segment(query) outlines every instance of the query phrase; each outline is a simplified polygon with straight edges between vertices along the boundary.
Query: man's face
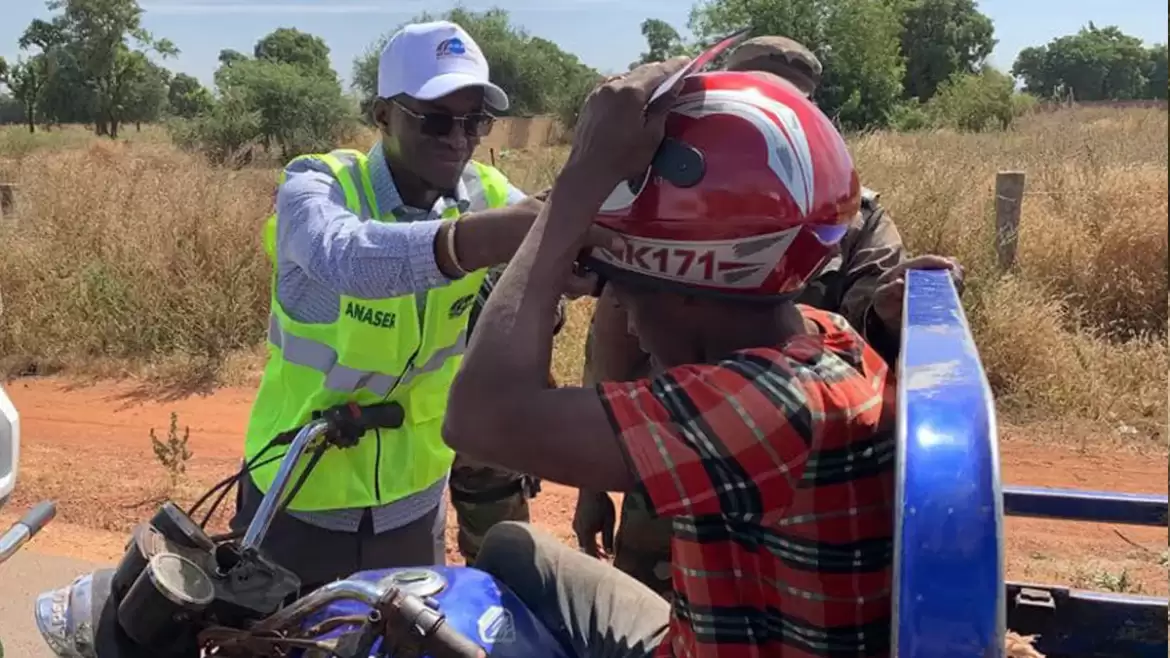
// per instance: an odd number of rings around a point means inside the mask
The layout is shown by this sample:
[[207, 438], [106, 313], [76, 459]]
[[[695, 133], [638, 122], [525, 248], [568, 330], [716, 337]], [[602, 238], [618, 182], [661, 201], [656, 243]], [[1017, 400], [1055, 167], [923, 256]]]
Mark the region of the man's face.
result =
[[396, 164], [406, 168], [416, 176], [438, 189], [448, 190], [454, 188], [464, 168], [481, 139], [490, 130], [492, 122], [484, 107], [484, 96], [482, 88], [473, 87], [460, 90], [432, 101], [424, 101], [401, 95], [393, 99], [379, 99], [374, 108], [374, 118], [382, 133], [385, 148]]
[[641, 349], [652, 357], [658, 367], [668, 368], [695, 362], [696, 358], [694, 351], [696, 328], [695, 310], [686, 298], [676, 294], [611, 281], [606, 286], [612, 286], [615, 299], [626, 313], [629, 334], [637, 337]]

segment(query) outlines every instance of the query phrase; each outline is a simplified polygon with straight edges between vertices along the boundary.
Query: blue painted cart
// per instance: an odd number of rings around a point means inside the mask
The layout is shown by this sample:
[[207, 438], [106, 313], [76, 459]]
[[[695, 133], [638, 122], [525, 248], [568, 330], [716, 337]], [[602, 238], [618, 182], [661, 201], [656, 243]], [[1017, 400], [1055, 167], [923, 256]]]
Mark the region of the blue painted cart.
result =
[[899, 658], [1001, 658], [1005, 627], [1024, 635], [1039, 634], [1035, 647], [1050, 658], [1163, 658], [1167, 657], [1168, 600], [1152, 597], [1095, 593], [1048, 585], [1004, 582], [1004, 515], [1163, 527], [1167, 526], [1166, 496], [1002, 486], [1000, 477], [994, 401], [955, 288], [947, 272], [911, 271], [907, 278], [906, 319], [899, 370], [899, 437], [895, 581], [895, 644]]

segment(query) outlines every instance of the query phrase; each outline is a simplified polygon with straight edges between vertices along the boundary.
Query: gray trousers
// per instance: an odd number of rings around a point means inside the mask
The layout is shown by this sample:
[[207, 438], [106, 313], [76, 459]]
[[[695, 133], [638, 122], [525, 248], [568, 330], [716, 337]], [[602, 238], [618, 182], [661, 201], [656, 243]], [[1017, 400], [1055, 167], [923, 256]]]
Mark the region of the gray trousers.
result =
[[[374, 535], [371, 514], [367, 511], [357, 532], [333, 531], [309, 524], [283, 512], [276, 515], [261, 546], [267, 557], [293, 572], [301, 579], [303, 593], [337, 579], [345, 578], [357, 571], [398, 567], [444, 564], [446, 505], [441, 503], [432, 511], [410, 524]], [[249, 476], [240, 479], [236, 513], [230, 523], [231, 530], [243, 532], [254, 516], [264, 495]]]
[[573, 656], [580, 658], [643, 658], [651, 656], [664, 637], [669, 621], [670, 605], [653, 591], [630, 576], [602, 561], [588, 556], [526, 523], [502, 522], [487, 532], [475, 567], [496, 577], [515, 593]]

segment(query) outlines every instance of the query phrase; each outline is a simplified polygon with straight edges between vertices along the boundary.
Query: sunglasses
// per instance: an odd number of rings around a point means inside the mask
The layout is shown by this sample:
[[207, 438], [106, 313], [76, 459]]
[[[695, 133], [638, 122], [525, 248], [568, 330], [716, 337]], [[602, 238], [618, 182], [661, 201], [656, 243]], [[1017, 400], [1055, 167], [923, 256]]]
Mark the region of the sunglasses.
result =
[[489, 134], [494, 124], [495, 116], [484, 112], [475, 112], [460, 116], [455, 116], [448, 113], [417, 113], [396, 100], [392, 100], [393, 104], [398, 107], [402, 112], [418, 121], [420, 125], [420, 130], [423, 134], [434, 137], [444, 137], [450, 135], [456, 124], [461, 124], [465, 134], [470, 137], [483, 137]]

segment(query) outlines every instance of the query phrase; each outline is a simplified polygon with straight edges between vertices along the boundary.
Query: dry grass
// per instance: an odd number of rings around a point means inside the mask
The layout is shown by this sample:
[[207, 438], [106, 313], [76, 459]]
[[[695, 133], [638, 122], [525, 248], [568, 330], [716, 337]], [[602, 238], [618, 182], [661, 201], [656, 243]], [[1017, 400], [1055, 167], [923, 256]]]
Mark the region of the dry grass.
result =
[[[853, 138], [852, 145], [865, 184], [880, 191], [911, 251], [955, 254], [968, 271], [967, 309], [1002, 408], [1014, 420], [1066, 417], [1100, 420], [1150, 437], [1166, 420], [1167, 326], [1167, 113], [1157, 109], [1071, 111], [1033, 116], [1010, 132], [995, 134], [872, 134]], [[66, 369], [104, 374], [140, 371], [178, 383], [236, 381], [254, 376], [267, 306], [267, 267], [258, 243], [259, 227], [270, 209], [275, 173], [273, 169], [217, 170], [167, 144], [157, 129], [148, 128], [119, 144], [89, 138], [76, 128], [33, 139], [0, 129], [0, 180], [19, 183], [18, 214], [0, 225], [0, 354], [8, 371]], [[1017, 273], [1001, 278], [994, 271], [992, 192], [997, 169], [1022, 168], [1028, 176]], [[562, 147], [536, 151], [497, 153], [497, 164], [522, 188], [534, 192], [550, 183], [565, 152]], [[590, 304], [575, 302], [554, 358], [558, 380], [578, 381]]]

